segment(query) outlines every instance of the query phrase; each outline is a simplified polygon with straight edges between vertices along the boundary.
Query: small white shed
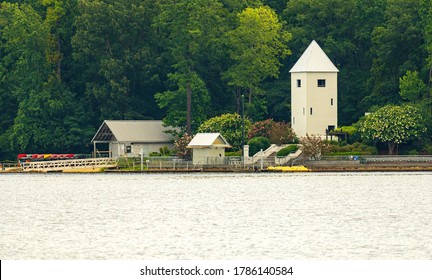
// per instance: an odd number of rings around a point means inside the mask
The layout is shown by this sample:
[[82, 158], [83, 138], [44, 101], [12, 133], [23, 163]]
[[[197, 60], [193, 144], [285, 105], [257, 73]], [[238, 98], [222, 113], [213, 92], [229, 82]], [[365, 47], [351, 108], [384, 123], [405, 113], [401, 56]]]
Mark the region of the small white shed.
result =
[[225, 148], [231, 148], [231, 146], [226, 140], [220, 133], [198, 133], [190, 142], [187, 147], [193, 150], [193, 164], [223, 164], [225, 156]]

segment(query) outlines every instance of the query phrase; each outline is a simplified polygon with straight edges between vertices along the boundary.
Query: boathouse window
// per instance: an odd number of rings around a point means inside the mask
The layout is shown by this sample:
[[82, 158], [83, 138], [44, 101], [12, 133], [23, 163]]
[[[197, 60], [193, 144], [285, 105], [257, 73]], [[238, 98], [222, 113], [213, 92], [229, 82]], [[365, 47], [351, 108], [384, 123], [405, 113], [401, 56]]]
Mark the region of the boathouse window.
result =
[[126, 153], [131, 153], [131, 146], [129, 145], [127, 146], [126, 147]]
[[324, 79], [318, 79], [317, 82], [317, 86], [320, 87], [326, 87], [326, 80]]
[[295, 117], [293, 117], [293, 125], [295, 125]]
[[297, 87], [300, 88], [301, 86], [301, 80], [299, 79], [297, 79]]

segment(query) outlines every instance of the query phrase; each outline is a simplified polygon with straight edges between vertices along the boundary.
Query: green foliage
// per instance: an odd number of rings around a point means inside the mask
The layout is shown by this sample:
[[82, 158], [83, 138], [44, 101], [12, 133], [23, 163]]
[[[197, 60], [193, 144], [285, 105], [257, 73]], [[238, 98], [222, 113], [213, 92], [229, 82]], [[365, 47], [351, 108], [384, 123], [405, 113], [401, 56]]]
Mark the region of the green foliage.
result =
[[343, 145], [342, 146], [340, 142], [333, 142], [329, 141], [330, 148], [329, 150], [325, 155], [331, 156], [354, 155], [373, 155], [378, 154], [378, 150], [375, 146], [371, 146], [356, 142], [350, 145], [345, 144]]
[[[223, 115], [212, 118], [206, 121], [198, 128], [198, 132], [204, 133], [205, 132], [214, 132], [221, 133], [223, 136], [233, 148], [233, 150], [241, 150], [242, 138], [242, 119], [240, 115], [236, 114], [223, 114]], [[245, 118], [244, 123], [244, 128], [245, 134], [249, 129], [251, 123], [249, 119]]]
[[291, 39], [291, 34], [285, 31], [276, 13], [270, 8], [266, 6], [262, 6], [255, 8], [247, 8], [238, 14], [238, 26], [233, 30], [227, 32], [225, 36], [229, 54], [232, 62], [229, 68], [223, 73], [223, 77], [229, 85], [237, 88], [237, 98], [240, 98], [239, 92], [243, 90], [247, 92], [248, 96], [248, 102], [247, 111], [249, 116], [255, 116], [262, 111], [258, 107], [266, 108], [259, 102], [252, 102], [252, 98], [253, 94], [259, 92], [258, 87], [263, 80], [270, 77], [277, 78], [281, 64], [279, 59], [283, 58], [291, 53], [287, 46], [287, 42]]
[[242, 156], [242, 152], [240, 149], [239, 151], [229, 152], [225, 152], [225, 156]]
[[344, 132], [348, 134], [349, 135], [355, 135], [353, 134], [357, 133], [358, 129], [354, 126], [341, 126], [343, 127], [339, 127], [334, 130], [336, 132]]
[[385, 22], [381, 25], [375, 27], [372, 36], [373, 45], [370, 51], [374, 56], [370, 77], [368, 83], [371, 93], [363, 102], [369, 107], [372, 105], [377, 105], [381, 106], [391, 103], [397, 103], [401, 100], [398, 93], [399, 77], [404, 76], [407, 70], [416, 70], [420, 69], [426, 55], [423, 45], [422, 26], [419, 14], [420, 4], [420, 0], [393, 0], [387, 2], [385, 13]]
[[417, 71], [407, 71], [405, 76], [401, 77], [399, 81], [400, 85], [399, 86], [400, 91], [400, 95], [404, 101], [414, 102], [418, 102], [422, 100], [424, 96], [428, 96], [428, 90], [427, 86], [419, 77]]
[[420, 137], [426, 130], [425, 124], [423, 122], [423, 118], [419, 111], [416, 107], [410, 105], [400, 106], [388, 105], [367, 116], [360, 129], [361, 133], [364, 138], [386, 143], [388, 144], [389, 154], [393, 154], [394, 149], [396, 145], [406, 142], [409, 140]]
[[279, 157], [284, 157], [290, 154], [291, 153], [293, 153], [297, 151], [298, 150], [298, 146], [296, 145], [290, 145], [286, 147], [277, 152], [277, 154], [275, 154]]
[[210, 106], [210, 98], [203, 81], [195, 73], [190, 75], [176, 74], [169, 74], [169, 79], [177, 85], [177, 91], [166, 91], [162, 93], [156, 93], [155, 98], [160, 108], [167, 110], [167, 115], [164, 119], [164, 124], [174, 127], [186, 127], [186, 112], [187, 108], [186, 101], [187, 88], [188, 86], [193, 90], [192, 99], [192, 112], [191, 110], [192, 120], [191, 125], [194, 132], [207, 118], [207, 113], [206, 109]]
[[238, 15], [239, 25], [236, 29], [227, 33], [227, 40], [230, 47], [230, 55], [235, 64], [231, 66], [224, 75], [227, 80], [229, 85], [247, 89], [255, 88], [260, 81], [268, 77], [277, 77], [280, 64], [278, 58], [291, 54], [286, 45], [292, 35], [282, 30], [282, 25], [279, 21], [275, 12], [268, 7], [263, 7], [255, 8], [246, 8], [243, 12]]
[[[241, 1], [231, 0], [125, 0], [11, 0], [0, 3], [0, 158], [8, 157], [24, 150], [37, 152], [58, 150], [87, 151], [90, 140], [103, 119], [165, 119], [166, 123], [182, 126], [189, 124], [195, 131], [207, 118], [241, 110], [241, 96], [246, 95], [245, 110], [250, 120], [259, 121], [271, 118], [276, 122], [290, 121], [290, 69], [314, 38], [339, 69], [338, 117], [340, 126], [355, 123], [371, 107], [379, 108], [387, 104], [402, 104], [408, 102], [415, 104], [428, 128], [427, 132], [432, 131], [432, 99], [430, 85], [432, 62], [432, 6], [430, 0], [268, 0], [264, 1], [254, 0]], [[241, 144], [241, 128], [235, 126], [228, 129], [237, 135], [229, 142], [239, 149]], [[404, 149], [422, 151], [430, 135], [426, 135], [419, 144], [408, 143]], [[283, 133], [282, 129], [269, 140], [276, 143]], [[357, 140], [357, 133], [348, 137], [349, 141]], [[371, 143], [377, 139], [363, 138]]]
[[268, 139], [264, 137], [257, 137], [250, 139], [247, 143], [249, 146], [249, 155], [252, 156], [259, 152], [262, 148], [263, 151], [270, 147], [271, 143], [270, 143], [269, 139]]
[[150, 155], [152, 157], [168, 157], [173, 155], [174, 153], [174, 152], [170, 150], [167, 146], [164, 146], [159, 148], [159, 152], [151, 152]]

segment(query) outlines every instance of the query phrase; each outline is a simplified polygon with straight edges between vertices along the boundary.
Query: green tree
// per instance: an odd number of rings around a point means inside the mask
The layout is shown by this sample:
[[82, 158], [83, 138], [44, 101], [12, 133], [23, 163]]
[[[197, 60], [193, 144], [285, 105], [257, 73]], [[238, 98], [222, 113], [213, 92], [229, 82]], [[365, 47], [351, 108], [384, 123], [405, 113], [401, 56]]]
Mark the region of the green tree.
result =
[[[197, 131], [202, 133], [207, 132], [221, 133], [223, 136], [233, 148], [233, 150], [242, 150], [242, 124], [243, 124], [241, 116], [237, 114], [224, 114], [219, 116], [212, 118], [200, 125]], [[244, 131], [247, 132], [251, 124], [249, 119], [245, 118], [244, 123]]]
[[380, 142], [387, 143], [389, 154], [393, 154], [396, 146], [421, 136], [426, 130], [426, 129], [422, 115], [417, 107], [410, 105], [399, 106], [391, 105], [386, 105], [375, 112], [367, 116], [361, 126], [360, 129], [363, 138]]
[[282, 24], [279, 20], [277, 14], [270, 8], [266, 6], [262, 6], [257, 8], [247, 8], [238, 15], [238, 27], [226, 33], [226, 40], [229, 50], [230, 58], [234, 61], [227, 71], [223, 74], [223, 78], [227, 80], [229, 85], [236, 88], [237, 108], [238, 113], [240, 110], [240, 98], [243, 91], [248, 91], [248, 105], [252, 106], [252, 98], [253, 92], [257, 90], [260, 84], [264, 79], [272, 77], [277, 78], [281, 64], [280, 59], [291, 53], [286, 44], [291, 38], [291, 34], [283, 30]]
[[160, 31], [160, 42], [163, 44], [171, 58], [172, 66], [175, 70], [175, 73], [186, 78], [178, 80], [186, 84], [180, 86], [186, 89], [185, 95], [186, 103], [186, 130], [189, 135], [192, 131], [192, 82], [199, 73], [198, 69], [200, 62], [204, 60], [211, 46], [219, 36], [220, 16], [223, 7], [219, 1], [205, 0], [182, 0], [178, 1], [168, 0], [162, 0], [159, 5], [160, 9], [159, 15], [154, 19], [153, 26]]
[[132, 0], [128, 1], [106, 0], [78, 0], [78, 15], [75, 22], [76, 32], [72, 39], [74, 64], [77, 77], [75, 79], [79, 90], [84, 90], [96, 114], [95, 121], [99, 124], [102, 119], [140, 119], [151, 118], [150, 112], [155, 112], [154, 108], [157, 107], [153, 98], [154, 92], [151, 91], [155, 78], [153, 73], [158, 55], [154, 53], [155, 49], [150, 46], [154, 39], [154, 32], [151, 27], [151, 20], [155, 12], [153, 1], [147, 0]]
[[164, 124], [170, 126], [182, 128], [186, 127], [187, 120], [186, 119], [186, 111], [187, 109], [185, 96], [189, 86], [189, 89], [195, 93], [191, 97], [191, 130], [194, 131], [207, 119], [207, 115], [206, 111], [210, 104], [210, 97], [203, 81], [196, 74], [188, 76], [179, 74], [169, 74], [170, 80], [175, 83], [177, 90], [173, 91], [166, 91], [162, 93], [157, 93], [155, 96], [156, 101], [161, 109], [166, 109], [167, 113], [166, 117], [164, 119]]
[[400, 97], [398, 93], [399, 78], [403, 76], [409, 70], [420, 70], [424, 62], [426, 55], [424, 48], [424, 41], [423, 28], [419, 13], [420, 7], [420, 0], [389, 0], [385, 12], [385, 24], [375, 27], [372, 36], [373, 45], [371, 49], [373, 61], [370, 77], [368, 81], [368, 86], [370, 89], [370, 93], [362, 102], [368, 107], [375, 105], [382, 106], [389, 103], [396, 103], [400, 102]]
[[14, 108], [9, 117], [13, 122], [6, 131], [2, 138], [10, 143], [1, 146], [9, 146], [11, 151], [20, 152], [63, 152], [67, 149], [78, 149], [83, 150], [90, 137], [86, 116], [79, 99], [62, 82], [58, 70], [59, 59], [63, 55], [59, 52], [57, 41], [53, 40], [52, 21], [42, 16], [34, 9], [28, 5], [9, 4], [3, 3], [0, 9], [0, 13], [5, 16], [1, 24], [1, 50], [3, 54], [1, 64], [4, 71], [4, 76], [2, 80], [5, 84], [7, 93], [12, 97], [6, 100], [16, 103], [10, 108]]
[[384, 21], [383, 16], [387, 0], [292, 0], [287, 3], [287, 7], [282, 15], [287, 24], [288, 28], [293, 35], [293, 39], [290, 44], [293, 54], [285, 63], [287, 65], [286, 76], [290, 77], [288, 71], [294, 64], [312, 40], [316, 40], [339, 70], [338, 81], [338, 100], [339, 104], [338, 109], [339, 123], [345, 125], [355, 122], [363, 113], [362, 109], [367, 109], [360, 106], [362, 100], [370, 93], [366, 86], [366, 82], [369, 76], [372, 61], [370, 50], [372, 44], [371, 35], [373, 29]]
[[405, 76], [399, 79], [399, 83], [400, 95], [404, 101], [415, 102], [421, 102], [426, 100], [423, 100], [429, 96], [428, 88], [426, 84], [419, 78], [417, 71], [407, 71]]

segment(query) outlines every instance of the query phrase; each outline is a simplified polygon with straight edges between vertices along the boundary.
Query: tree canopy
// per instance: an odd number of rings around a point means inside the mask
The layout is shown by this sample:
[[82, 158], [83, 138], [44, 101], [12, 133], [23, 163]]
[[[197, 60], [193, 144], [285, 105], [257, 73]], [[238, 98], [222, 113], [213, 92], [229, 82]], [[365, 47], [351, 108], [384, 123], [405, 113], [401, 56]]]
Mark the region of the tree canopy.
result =
[[417, 108], [411, 105], [398, 106], [392, 105], [387, 105], [366, 117], [360, 129], [361, 132], [365, 138], [375, 141], [386, 143], [388, 146], [389, 154], [393, 154], [396, 146], [421, 136], [426, 130], [422, 115]]
[[0, 3], [0, 159], [15, 157], [17, 153], [88, 152], [92, 136], [104, 119], [164, 119], [167, 124], [180, 126], [193, 133], [209, 119], [226, 114], [241, 113], [243, 94], [246, 98], [245, 111], [248, 118], [254, 121], [272, 120], [286, 123], [290, 121], [290, 69], [312, 40], [316, 40], [340, 71], [338, 79], [338, 107], [339, 125], [350, 125], [355, 122], [374, 106], [382, 107], [388, 104], [402, 105], [407, 102], [420, 108], [425, 119], [432, 116], [432, 5], [430, 0], [141, 0], [5, 0]]

